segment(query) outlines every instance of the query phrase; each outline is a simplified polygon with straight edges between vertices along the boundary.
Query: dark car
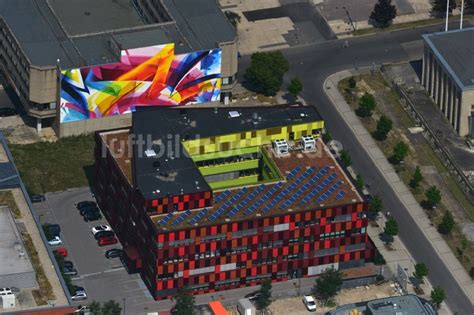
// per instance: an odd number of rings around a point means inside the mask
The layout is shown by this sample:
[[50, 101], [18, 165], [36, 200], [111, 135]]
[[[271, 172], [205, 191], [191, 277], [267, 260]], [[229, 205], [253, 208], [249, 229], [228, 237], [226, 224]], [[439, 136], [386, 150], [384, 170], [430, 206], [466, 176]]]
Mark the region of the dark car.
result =
[[59, 225], [57, 224], [45, 224], [44, 226], [43, 224], [43, 229], [47, 238], [48, 238], [48, 241], [56, 237], [59, 237], [60, 235], [61, 230]]
[[258, 300], [261, 295], [261, 292], [257, 291], [250, 293], [246, 295], [245, 294], [245, 298], [249, 299], [250, 301], [254, 301]]
[[44, 202], [46, 199], [44, 195], [34, 195], [30, 197], [31, 202], [33, 203]]
[[100, 231], [98, 232], [94, 235], [94, 236], [96, 240], [97, 240], [103, 237], [114, 237], [115, 235], [113, 231]]
[[0, 117], [14, 116], [18, 114], [17, 113], [16, 109], [7, 107], [3, 108], [0, 108]]
[[66, 269], [73, 269], [74, 266], [72, 261], [64, 260], [63, 263], [63, 268]]
[[80, 210], [87, 207], [95, 207], [98, 205], [93, 201], [82, 201], [78, 203], [77, 204], [76, 206], [78, 210]]
[[109, 259], [119, 257], [121, 257], [123, 253], [122, 249], [114, 248], [112, 249], [110, 249], [105, 252], [105, 257]]
[[78, 292], [85, 292], [85, 289], [83, 287], [77, 286], [74, 285], [75, 291]]
[[83, 208], [79, 211], [80, 215], [84, 216], [86, 213], [93, 212], [98, 212], [100, 211], [98, 207], [94, 206], [90, 207], [85, 207]]
[[96, 212], [86, 212], [83, 217], [85, 222], [94, 221], [98, 220], [102, 218], [102, 215], [98, 211]]

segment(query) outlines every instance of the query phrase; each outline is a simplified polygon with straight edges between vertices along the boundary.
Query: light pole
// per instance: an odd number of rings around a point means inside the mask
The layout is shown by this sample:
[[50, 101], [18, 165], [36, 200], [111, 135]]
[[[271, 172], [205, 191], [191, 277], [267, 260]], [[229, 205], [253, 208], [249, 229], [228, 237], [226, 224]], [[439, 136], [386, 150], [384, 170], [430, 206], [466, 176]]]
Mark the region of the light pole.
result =
[[462, 0], [461, 3], [461, 9], [460, 24], [460, 28], [462, 31], [463, 25], [463, 20], [464, 4], [464, 0]]
[[446, 16], [445, 29], [446, 33], [448, 30], [448, 22], [449, 8], [450, 0], [447, 0]]

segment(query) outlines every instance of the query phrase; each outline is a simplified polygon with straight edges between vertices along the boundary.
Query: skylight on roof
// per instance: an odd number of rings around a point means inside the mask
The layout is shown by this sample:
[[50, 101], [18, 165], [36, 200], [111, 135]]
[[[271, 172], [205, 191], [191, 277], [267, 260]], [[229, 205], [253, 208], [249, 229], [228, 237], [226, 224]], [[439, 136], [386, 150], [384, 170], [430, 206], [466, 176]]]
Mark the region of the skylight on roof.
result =
[[230, 111], [229, 114], [231, 118], [241, 117], [240, 116], [241, 114], [237, 111]]
[[152, 157], [156, 156], [156, 152], [152, 149], [149, 149], [145, 151], [146, 158], [147, 157]]

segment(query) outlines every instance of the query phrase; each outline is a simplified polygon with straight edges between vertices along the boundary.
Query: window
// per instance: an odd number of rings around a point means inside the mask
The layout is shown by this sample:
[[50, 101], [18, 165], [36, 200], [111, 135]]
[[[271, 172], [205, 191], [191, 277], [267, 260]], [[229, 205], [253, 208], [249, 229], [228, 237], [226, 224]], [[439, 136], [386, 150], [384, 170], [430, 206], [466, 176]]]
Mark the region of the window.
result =
[[222, 78], [222, 85], [226, 85], [229, 84], [229, 77], [226, 77]]

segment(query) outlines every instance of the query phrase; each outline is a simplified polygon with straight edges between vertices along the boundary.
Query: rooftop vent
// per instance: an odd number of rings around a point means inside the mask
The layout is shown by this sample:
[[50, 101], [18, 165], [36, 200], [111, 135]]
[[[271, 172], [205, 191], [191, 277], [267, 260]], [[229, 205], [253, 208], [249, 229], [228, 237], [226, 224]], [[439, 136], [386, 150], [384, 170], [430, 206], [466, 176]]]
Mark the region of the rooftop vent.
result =
[[236, 118], [241, 116], [241, 114], [237, 111], [230, 111], [229, 114], [230, 118]]
[[276, 139], [278, 140], [273, 140], [273, 141], [272, 145], [273, 149], [277, 155], [281, 155], [288, 154], [289, 150], [289, 146], [286, 140], [282, 139]]
[[303, 136], [301, 141], [302, 141], [303, 150], [306, 151], [312, 151], [316, 149], [316, 143], [315, 139], [311, 136]]
[[145, 150], [145, 152], [144, 152], [147, 158], [148, 157], [152, 157], [156, 156], [156, 152], [152, 149], [147, 149], [149, 150]]

